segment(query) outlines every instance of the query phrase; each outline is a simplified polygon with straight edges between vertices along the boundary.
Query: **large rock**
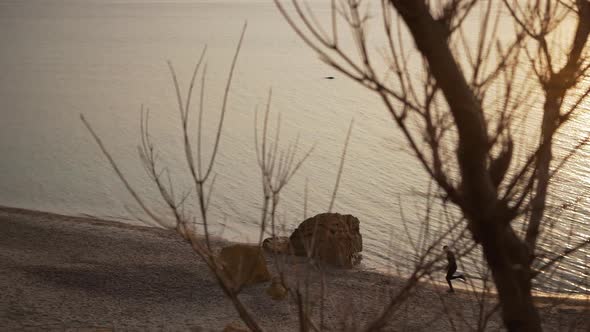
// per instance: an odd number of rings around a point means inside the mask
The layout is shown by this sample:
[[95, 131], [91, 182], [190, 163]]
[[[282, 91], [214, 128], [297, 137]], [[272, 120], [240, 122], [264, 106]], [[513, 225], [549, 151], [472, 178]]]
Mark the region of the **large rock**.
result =
[[226, 325], [222, 332], [249, 332], [249, 330], [241, 326], [241, 324], [237, 323], [231, 323], [227, 325]]
[[247, 245], [243, 244], [237, 244], [222, 248], [219, 257], [227, 277], [234, 283], [234, 289], [239, 291], [244, 286], [269, 281], [271, 276], [267, 268], [266, 261], [264, 257], [262, 249], [258, 246]]
[[[341, 267], [351, 267], [357, 263], [359, 254], [362, 250], [362, 237], [360, 233], [359, 226], [360, 222], [357, 218], [351, 215], [343, 215], [336, 213], [323, 213], [307, 219], [300, 224], [290, 237], [290, 241], [295, 255], [303, 256], [311, 253], [313, 257], [319, 258], [322, 262]], [[313, 244], [314, 231], [316, 232]]]
[[271, 283], [271, 284], [267, 290], [267, 294], [274, 300], [276, 301], [280, 301], [286, 298], [288, 293], [288, 291], [281, 280], [280, 277], [274, 277]]
[[292, 250], [291, 251], [290, 241], [289, 237], [279, 236], [281, 237], [271, 237], [267, 238], [263, 241], [262, 245], [264, 249], [271, 253], [280, 254], [290, 254]]

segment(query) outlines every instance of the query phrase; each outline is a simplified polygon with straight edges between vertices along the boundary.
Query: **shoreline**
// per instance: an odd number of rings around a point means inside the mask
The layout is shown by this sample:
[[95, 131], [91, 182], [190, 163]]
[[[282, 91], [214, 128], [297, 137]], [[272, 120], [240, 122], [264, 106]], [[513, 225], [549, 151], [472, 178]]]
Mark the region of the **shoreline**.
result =
[[[154, 231], [171, 232], [177, 234], [171, 229], [162, 228], [158, 225], [147, 225], [139, 223], [134, 224], [114, 219], [104, 218], [85, 214], [77, 215], [69, 215], [58, 213], [14, 207], [0, 205], [0, 213], [5, 212], [17, 214], [28, 214], [37, 216], [41, 218], [44, 216], [54, 218], [59, 218], [74, 222], [85, 222], [97, 225], [103, 225], [111, 227], [149, 232]], [[586, 294], [561, 292], [554, 292], [537, 290], [533, 290], [533, 296], [537, 298], [546, 298], [546, 299], [567, 297], [574, 298], [581, 301], [587, 301], [590, 297], [590, 293]], [[372, 267], [367, 267], [361, 266], [359, 267], [354, 267], [353, 270], [368, 273], [373, 273], [385, 277], [400, 278], [407, 277]], [[241, 244], [255, 244], [248, 242], [242, 242], [227, 240], [217, 236], [210, 236], [211, 240], [218, 245]], [[460, 282], [455, 288], [467, 292], [472, 292]], [[447, 285], [443, 279], [435, 284], [445, 289]], [[491, 290], [492, 294], [496, 294], [495, 290]]]
[[[75, 329], [102, 327], [109, 329], [154, 329], [187, 330], [195, 328], [218, 331], [228, 324], [239, 323], [239, 317], [204, 265], [174, 231], [147, 226], [131, 225], [108, 220], [71, 216], [0, 206], [0, 286], [8, 291], [0, 299], [0, 307], [6, 307], [9, 314], [0, 316], [0, 325], [13, 330], [60, 328], [65, 327]], [[401, 287], [404, 278], [374, 270], [328, 268], [325, 272], [328, 291], [326, 298], [331, 307], [326, 310], [326, 319], [332, 321], [345, 321], [354, 315], [354, 321], [362, 325], [378, 314], [387, 300], [387, 294]], [[448, 330], [462, 325], [460, 317], [473, 317], [474, 296], [468, 291], [459, 289], [453, 294], [445, 294], [445, 288], [423, 281], [415, 289], [400, 315], [392, 323], [393, 328], [405, 330]], [[239, 296], [260, 320], [263, 327], [281, 326], [288, 330], [297, 330], [297, 310], [290, 300], [275, 302], [266, 295], [267, 283], [247, 287]], [[590, 326], [590, 301], [570, 298], [564, 300], [554, 296], [536, 296], [547, 331], [557, 329], [566, 321], [586, 329]], [[301, 276], [301, 263], [288, 265], [289, 275]], [[320, 277], [312, 271], [311, 293], [318, 291]], [[501, 325], [498, 313], [492, 316], [489, 327], [498, 329]], [[214, 247], [221, 247], [232, 242], [214, 238]], [[275, 265], [267, 258], [272, 273]], [[565, 302], [552, 307], [554, 301]], [[453, 316], [458, 322], [451, 323]]]

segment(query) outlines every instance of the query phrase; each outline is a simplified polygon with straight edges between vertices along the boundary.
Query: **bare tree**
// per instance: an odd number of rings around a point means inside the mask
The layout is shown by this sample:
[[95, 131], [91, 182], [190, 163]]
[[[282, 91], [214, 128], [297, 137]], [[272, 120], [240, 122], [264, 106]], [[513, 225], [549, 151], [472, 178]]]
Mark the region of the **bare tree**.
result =
[[[220, 148], [223, 128], [233, 76], [246, 27], [244, 26], [229, 72], [221, 107], [218, 124], [213, 133], [215, 139], [209, 149], [211, 153], [207, 160], [204, 155], [203, 138], [205, 129], [202, 124], [206, 81], [205, 48], [196, 63], [186, 94], [182, 93], [173, 64], [168, 63], [177, 100], [182, 147], [180, 147], [186, 163], [186, 169], [183, 175], [191, 181], [185, 181], [190, 189], [183, 191], [173, 185], [178, 174], [174, 174], [168, 160], [161, 158], [151, 134], [149, 111], [142, 106], [140, 113], [140, 138], [138, 146], [138, 155], [147, 176], [159, 194], [160, 203], [164, 203], [169, 213], [163, 216], [155, 212], [153, 202], [146, 199], [126, 177], [91, 124], [81, 114], [81, 120], [127, 190], [148, 219], [163, 227], [170, 228], [168, 220], [172, 220], [174, 229], [191, 247], [210, 270], [218, 285], [231, 302], [244, 324], [252, 331], [263, 331], [258, 318], [245, 306], [240, 297], [241, 286], [225, 268], [223, 262], [218, 259], [211, 238], [211, 225], [216, 222], [211, 220], [208, 213], [215, 179], [215, 160]], [[281, 123], [279, 115], [274, 132], [270, 127], [272, 95], [270, 91], [261, 126], [256, 112], [254, 129], [256, 156], [261, 175], [262, 193], [259, 246], [265, 235], [276, 236], [278, 227], [280, 198], [283, 191], [311, 153], [314, 147], [301, 154], [298, 137], [293, 143], [281, 144]], [[379, 328], [389, 321], [402, 307], [420, 281], [441, 269], [442, 253], [438, 250], [444, 241], [462, 236], [467, 231], [460, 221], [450, 218], [447, 224], [438, 226], [436, 231], [431, 230], [431, 207], [435, 200], [428, 200], [426, 212], [420, 225], [420, 234], [414, 239], [408, 231], [415, 262], [399, 289], [388, 291], [387, 301], [381, 314], [370, 321], [365, 329], [371, 330]], [[297, 320], [301, 331], [319, 331], [343, 322], [327, 322], [324, 315], [326, 294], [324, 267], [311, 256], [314, 251], [311, 247], [306, 258], [302, 278], [294, 280], [285, 277], [285, 257], [272, 256], [280, 281], [285, 287], [290, 299], [297, 309]], [[339, 167], [327, 210], [332, 210], [337, 194], [353, 126], [352, 120], [345, 138]], [[318, 300], [310, 292], [313, 271], [319, 271], [321, 284]], [[312, 317], [312, 302], [319, 303], [319, 317]], [[352, 314], [345, 318], [351, 320], [357, 328], [359, 323]], [[197, 116], [193, 116], [193, 104], [199, 105]], [[197, 211], [191, 210], [190, 201], [195, 201]], [[195, 87], [199, 87], [199, 93], [193, 98]], [[336, 309], [346, 306], [336, 302]], [[458, 254], [463, 254], [471, 250], [472, 246]], [[427, 196], [432, 197], [430, 189]]]
[[[588, 142], [572, 142], [568, 155], [557, 158], [553, 155], [553, 142], [560, 129], [580, 112], [580, 105], [590, 92], [589, 88], [580, 83], [590, 66], [587, 42], [590, 32], [590, 2], [586, 0], [559, 1], [547, 0], [507, 1], [452, 0], [444, 1], [409, 0], [381, 0], [381, 19], [383, 44], [376, 53], [367, 36], [371, 19], [368, 0], [330, 0], [330, 14], [325, 23], [318, 19], [308, 4], [301, 0], [275, 0], [277, 7], [294, 30], [319, 56], [321, 60], [373, 92], [381, 99], [418, 160], [440, 189], [442, 201], [450, 201], [461, 210], [475, 244], [480, 245], [496, 287], [505, 325], [509, 331], [540, 331], [541, 322], [533, 301], [531, 280], [538, 272], [533, 267], [539, 236], [543, 230], [550, 183], [571, 157]], [[530, 105], [525, 102], [532, 96], [542, 98], [541, 132], [530, 150], [522, 142], [526, 119]], [[570, 24], [573, 31], [567, 46], [560, 45], [557, 31]], [[409, 61], [411, 50], [403, 43], [406, 35], [410, 36], [422, 61]], [[369, 329], [379, 329], [386, 325], [388, 309]], [[343, 23], [350, 32], [351, 45], [342, 37]], [[571, 249], [555, 255], [555, 262], [571, 253]], [[588, 239], [572, 247], [577, 249], [589, 243]], [[572, 92], [579, 87], [587, 89], [576, 95]], [[414, 75], [416, 66], [421, 68], [422, 74]]]

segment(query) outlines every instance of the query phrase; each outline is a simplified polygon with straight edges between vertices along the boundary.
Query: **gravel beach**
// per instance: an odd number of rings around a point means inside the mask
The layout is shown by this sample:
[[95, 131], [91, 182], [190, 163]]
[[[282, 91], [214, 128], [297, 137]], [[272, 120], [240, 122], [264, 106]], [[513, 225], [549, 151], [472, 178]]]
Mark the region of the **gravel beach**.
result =
[[[218, 286], [205, 265], [184, 241], [174, 231], [138, 226], [131, 226], [114, 222], [9, 208], [0, 208], [0, 331], [37, 331], [41, 330], [96, 331], [126, 330], [147, 331], [221, 331], [229, 324], [242, 326], [237, 314]], [[325, 273], [326, 293], [324, 317], [325, 325], [333, 330], [360, 327], [378, 315], [391, 293], [403, 286], [402, 278], [358, 269], [327, 269]], [[445, 288], [423, 282], [392, 319], [388, 331], [472, 331], [478, 312], [475, 296], [463, 290], [448, 295]], [[245, 288], [239, 296], [267, 331], [297, 331], [297, 307], [294, 300], [274, 301], [266, 293], [269, 282]], [[551, 331], [590, 331], [590, 302], [582, 299], [557, 300], [543, 297], [538, 302], [545, 329]], [[306, 275], [301, 261], [294, 260], [286, 266], [292, 284]], [[319, 294], [320, 274], [314, 270], [310, 274], [310, 294]], [[494, 314], [486, 330], [502, 330], [499, 314]], [[319, 322], [318, 308], [320, 304], [316, 299], [314, 317]], [[218, 248], [228, 243], [217, 239], [213, 245]], [[273, 259], [267, 257], [270, 266], [274, 266]]]

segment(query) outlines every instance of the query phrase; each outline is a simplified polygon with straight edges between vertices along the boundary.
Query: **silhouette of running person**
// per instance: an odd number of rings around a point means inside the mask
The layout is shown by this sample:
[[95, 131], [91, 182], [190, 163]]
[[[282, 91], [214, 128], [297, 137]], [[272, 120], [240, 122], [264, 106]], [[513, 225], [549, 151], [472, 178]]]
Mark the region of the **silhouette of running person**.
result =
[[465, 278], [463, 274], [454, 274], [457, 270], [457, 265], [455, 255], [453, 251], [447, 246], [446, 245], [442, 248], [446, 253], [448, 263], [447, 268], [446, 280], [450, 288], [448, 292], [453, 293], [454, 291], [451, 281], [451, 280], [456, 279], [461, 279], [465, 282]]

